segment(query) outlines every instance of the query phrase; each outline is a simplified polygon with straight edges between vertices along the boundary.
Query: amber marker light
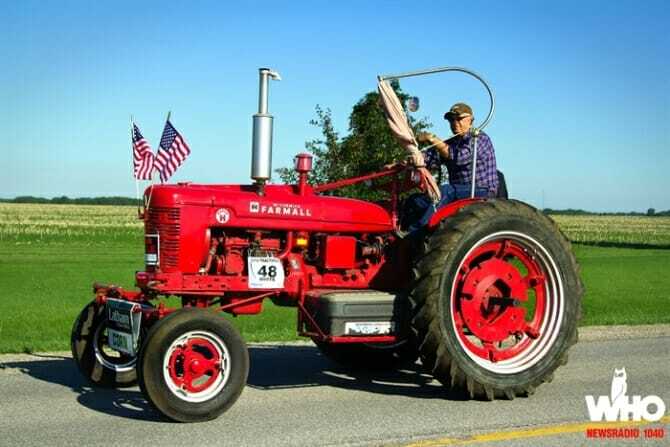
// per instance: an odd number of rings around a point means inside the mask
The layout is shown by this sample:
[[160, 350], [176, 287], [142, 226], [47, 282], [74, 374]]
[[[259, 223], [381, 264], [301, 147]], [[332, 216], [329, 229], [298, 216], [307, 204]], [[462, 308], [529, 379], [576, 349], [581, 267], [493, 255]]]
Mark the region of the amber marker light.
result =
[[297, 235], [296, 239], [295, 244], [297, 247], [304, 248], [308, 246], [309, 240], [306, 234], [302, 233]]

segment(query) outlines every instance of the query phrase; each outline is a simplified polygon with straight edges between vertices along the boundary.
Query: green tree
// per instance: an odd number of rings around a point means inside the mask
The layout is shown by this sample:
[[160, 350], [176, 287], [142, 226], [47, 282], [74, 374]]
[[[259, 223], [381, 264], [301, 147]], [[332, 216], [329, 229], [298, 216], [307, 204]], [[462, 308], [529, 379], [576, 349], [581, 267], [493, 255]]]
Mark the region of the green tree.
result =
[[[330, 110], [316, 106], [316, 118], [309, 123], [320, 128], [322, 137], [306, 142], [306, 148], [314, 157], [314, 167], [309, 179], [311, 184], [319, 184], [362, 175], [381, 170], [384, 165], [404, 159], [406, 155], [405, 150], [394, 138], [389, 128], [381, 106], [379, 92], [374, 91], [368, 93], [355, 104], [350, 115], [348, 134], [341, 138], [335, 130]], [[378, 200], [383, 195], [364, 184], [358, 184], [335, 191], [333, 194], [371, 200]], [[295, 183], [297, 176], [292, 168], [281, 168], [276, 170], [284, 183]], [[424, 119], [419, 120], [409, 115], [410, 124], [416, 134], [430, 127], [430, 123]], [[410, 96], [402, 91], [397, 81], [390, 83], [404, 105]]]

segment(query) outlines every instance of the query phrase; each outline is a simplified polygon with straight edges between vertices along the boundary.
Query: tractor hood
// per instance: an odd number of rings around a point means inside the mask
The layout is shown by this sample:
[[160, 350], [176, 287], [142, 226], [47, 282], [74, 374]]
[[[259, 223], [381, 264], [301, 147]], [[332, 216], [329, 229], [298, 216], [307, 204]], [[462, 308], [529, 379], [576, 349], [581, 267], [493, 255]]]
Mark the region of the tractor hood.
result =
[[173, 185], [154, 185], [145, 190], [145, 199], [150, 202], [149, 211], [157, 209], [181, 209], [182, 225], [188, 221], [201, 223], [208, 227], [236, 227], [279, 230], [314, 231], [349, 233], [363, 233], [391, 231], [393, 227], [390, 214], [381, 206], [360, 200], [317, 195], [308, 186], [303, 195], [298, 194], [298, 188], [290, 185], [267, 185], [262, 196], [258, 194], [256, 185], [205, 185], [186, 183]]

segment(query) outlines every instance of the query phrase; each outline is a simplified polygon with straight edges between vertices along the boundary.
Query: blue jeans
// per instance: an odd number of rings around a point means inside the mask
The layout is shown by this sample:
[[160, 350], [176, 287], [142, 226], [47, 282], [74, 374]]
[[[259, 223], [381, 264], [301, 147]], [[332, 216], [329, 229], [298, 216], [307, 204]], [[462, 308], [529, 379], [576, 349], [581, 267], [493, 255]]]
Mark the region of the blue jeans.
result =
[[[471, 197], [471, 185], [459, 184], [444, 184], [440, 186], [441, 199], [437, 204], [433, 204], [429, 197], [425, 195], [416, 195], [409, 198], [412, 202], [409, 206], [420, 209], [424, 209], [423, 214], [416, 222], [411, 222], [406, 231], [413, 232], [425, 226], [437, 209], [457, 200]], [[475, 197], [488, 197], [488, 191], [486, 188], [476, 187], [475, 192]]]

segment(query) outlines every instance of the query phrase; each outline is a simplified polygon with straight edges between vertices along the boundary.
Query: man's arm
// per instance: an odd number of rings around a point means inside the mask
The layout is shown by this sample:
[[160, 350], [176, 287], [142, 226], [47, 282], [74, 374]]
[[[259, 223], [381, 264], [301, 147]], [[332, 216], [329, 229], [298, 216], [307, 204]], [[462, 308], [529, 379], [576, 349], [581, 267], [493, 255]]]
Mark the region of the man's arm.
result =
[[445, 159], [449, 158], [449, 148], [448, 144], [431, 133], [423, 133], [418, 136], [418, 141], [427, 143], [435, 148], [437, 152], [441, 157]]

